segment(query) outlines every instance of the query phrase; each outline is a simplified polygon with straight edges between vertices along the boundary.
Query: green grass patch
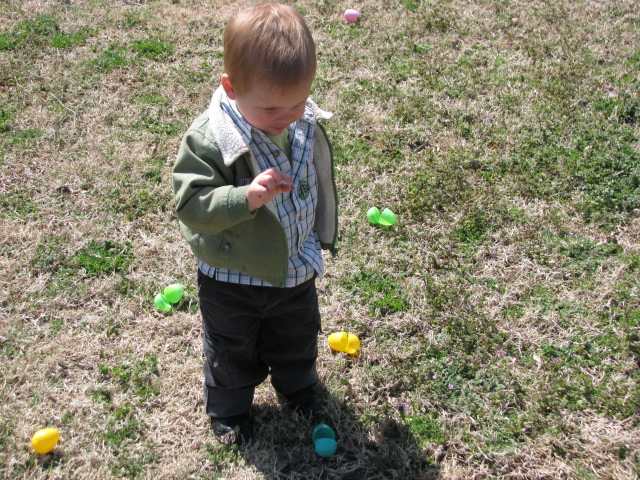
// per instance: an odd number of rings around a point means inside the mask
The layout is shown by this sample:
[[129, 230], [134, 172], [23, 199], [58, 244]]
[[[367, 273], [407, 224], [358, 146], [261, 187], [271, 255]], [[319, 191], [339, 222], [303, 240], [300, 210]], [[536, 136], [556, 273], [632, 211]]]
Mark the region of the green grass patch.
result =
[[105, 440], [114, 449], [115, 460], [109, 467], [114, 476], [131, 479], [141, 477], [145, 472], [145, 468], [154, 461], [155, 455], [149, 446], [146, 446], [145, 434], [148, 426], [138, 418], [139, 413], [130, 403], [126, 403], [121, 407], [116, 409], [109, 421], [103, 435]]
[[88, 246], [77, 251], [68, 259], [68, 265], [78, 267], [86, 276], [93, 277], [103, 276], [125, 271], [134, 260], [133, 247], [129, 242], [122, 244], [108, 240], [106, 241], [91, 241]]
[[640, 154], [631, 146], [638, 140], [631, 130], [624, 126], [613, 126], [600, 130], [600, 125], [584, 128], [571, 128], [571, 138], [563, 131], [542, 131], [538, 134], [527, 138], [523, 141], [520, 149], [514, 152], [512, 164], [506, 168], [509, 173], [516, 173], [521, 186], [526, 186], [522, 192], [537, 198], [542, 198], [550, 195], [566, 199], [571, 192], [581, 192], [584, 196], [584, 202], [579, 206], [586, 220], [601, 221], [606, 217], [611, 222], [611, 214], [630, 214], [637, 206], [640, 199]]
[[0, 133], [4, 133], [10, 131], [12, 126], [13, 120], [13, 112], [8, 111], [4, 109], [0, 109]]
[[34, 201], [32, 193], [20, 189], [16, 189], [0, 197], [0, 218], [4, 217], [15, 218], [24, 220], [38, 216], [40, 209], [39, 205]]
[[170, 137], [175, 136], [184, 131], [185, 127], [181, 122], [175, 121], [162, 122], [162, 121], [154, 117], [145, 116], [141, 118], [135, 123], [133, 125], [133, 129], [137, 131], [147, 131], [162, 137]]
[[[113, 188], [106, 193], [105, 198], [107, 201], [104, 206], [105, 210], [124, 215], [128, 221], [132, 221], [145, 215], [157, 212], [163, 212], [168, 209], [171, 199], [165, 190], [154, 186], [136, 185], [125, 185], [125, 186]], [[145, 174], [146, 179], [156, 184], [160, 183], [164, 172], [160, 169], [151, 168]]]
[[107, 49], [98, 53], [95, 58], [91, 59], [88, 64], [93, 69], [103, 73], [108, 73], [119, 68], [127, 67], [131, 62], [127, 55], [127, 51], [126, 47], [117, 45], [110, 45]]
[[407, 310], [411, 306], [408, 298], [404, 293], [402, 283], [402, 277], [397, 278], [395, 282], [382, 273], [371, 270], [363, 269], [359, 273], [345, 276], [340, 279], [340, 284], [349, 291], [358, 295], [362, 298], [365, 303], [369, 305], [372, 311], [384, 315]]
[[124, 363], [114, 367], [100, 366], [99, 370], [103, 380], [112, 380], [125, 392], [129, 392], [137, 397], [142, 401], [146, 400], [149, 396], [155, 396], [160, 393], [157, 385], [157, 381], [160, 375], [157, 356], [153, 355], [145, 355], [143, 359], [137, 361], [132, 363]]
[[175, 49], [175, 47], [163, 40], [156, 38], [148, 38], [134, 41], [131, 47], [132, 51], [141, 57], [143, 57], [158, 62], [162, 62], [167, 60], [171, 56]]
[[90, 29], [83, 27], [71, 32], [64, 31], [60, 28], [58, 19], [55, 15], [45, 14], [32, 19], [26, 19], [17, 23], [9, 33], [0, 33], [0, 51], [5, 50], [14, 50], [22, 48], [47, 46], [57, 48], [69, 48], [84, 45], [86, 41], [93, 33]]
[[423, 220], [434, 212], [453, 210], [471, 201], [474, 194], [469, 178], [461, 168], [456, 168], [457, 162], [442, 163], [438, 162], [434, 154], [429, 152], [420, 165], [408, 180], [402, 194], [402, 201], [399, 206], [399, 212], [408, 215], [416, 221]]
[[528, 256], [544, 266], [552, 266], [559, 265], [578, 275], [592, 274], [606, 262], [616, 260], [620, 261], [623, 250], [619, 245], [612, 243], [597, 243], [587, 238], [571, 237], [561, 237], [545, 232], [541, 232], [538, 237], [539, 241], [527, 248]]
[[439, 424], [437, 415], [433, 413], [429, 414], [421, 415], [409, 415], [404, 420], [409, 427], [412, 433], [418, 440], [421, 445], [429, 443], [439, 444], [443, 442], [446, 437]]
[[237, 446], [226, 447], [218, 444], [214, 444], [207, 442], [204, 447], [206, 453], [204, 454], [203, 462], [210, 463], [213, 470], [214, 478], [223, 478], [226, 471], [241, 461], [241, 455]]

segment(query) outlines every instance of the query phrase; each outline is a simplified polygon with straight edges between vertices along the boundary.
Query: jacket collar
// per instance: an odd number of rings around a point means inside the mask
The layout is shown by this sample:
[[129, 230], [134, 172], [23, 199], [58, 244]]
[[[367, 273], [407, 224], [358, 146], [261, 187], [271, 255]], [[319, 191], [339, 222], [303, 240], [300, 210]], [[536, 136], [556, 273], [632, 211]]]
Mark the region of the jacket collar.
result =
[[[225, 166], [229, 166], [234, 163], [237, 158], [251, 150], [236, 128], [231, 118], [222, 110], [221, 101], [226, 100], [227, 97], [221, 85], [213, 93], [208, 112], [209, 120], [211, 124], [213, 136], [222, 155]], [[332, 118], [332, 114], [321, 109], [309, 98], [306, 105], [305, 116], [311, 122]]]
[[213, 136], [223, 158], [224, 163], [227, 167], [234, 163], [237, 158], [250, 151], [248, 146], [236, 128], [231, 118], [222, 110], [221, 101], [227, 98], [223, 88], [220, 85], [213, 94], [209, 108], [208, 113], [212, 129]]

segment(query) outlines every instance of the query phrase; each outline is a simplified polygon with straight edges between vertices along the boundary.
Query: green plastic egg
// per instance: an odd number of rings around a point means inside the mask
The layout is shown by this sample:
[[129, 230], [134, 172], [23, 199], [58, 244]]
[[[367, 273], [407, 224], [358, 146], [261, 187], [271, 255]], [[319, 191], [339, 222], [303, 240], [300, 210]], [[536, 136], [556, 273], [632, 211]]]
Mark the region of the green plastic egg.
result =
[[163, 294], [159, 293], [155, 296], [154, 300], [154, 304], [157, 309], [161, 311], [166, 311], [171, 309], [171, 305], [167, 300]]
[[371, 224], [377, 225], [380, 221], [381, 214], [378, 208], [376, 207], [372, 207], [368, 210], [367, 214], [367, 218]]
[[173, 304], [179, 303], [182, 298], [184, 293], [184, 289], [182, 285], [178, 284], [173, 284], [164, 288], [163, 294], [166, 300]]
[[381, 212], [380, 216], [379, 223], [384, 226], [390, 226], [395, 224], [396, 222], [396, 216], [390, 209], [386, 208]]

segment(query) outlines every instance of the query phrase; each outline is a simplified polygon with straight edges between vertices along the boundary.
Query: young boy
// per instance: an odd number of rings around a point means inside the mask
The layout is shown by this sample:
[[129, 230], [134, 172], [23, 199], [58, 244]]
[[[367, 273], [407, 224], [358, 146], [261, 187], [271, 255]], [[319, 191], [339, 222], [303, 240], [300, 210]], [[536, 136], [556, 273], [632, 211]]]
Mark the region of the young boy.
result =
[[337, 235], [337, 199], [330, 144], [318, 120], [331, 117], [308, 98], [316, 69], [315, 44], [303, 19], [293, 8], [279, 4], [254, 5], [239, 12], [227, 25], [224, 35], [224, 73], [207, 111], [194, 121], [183, 139], [173, 173], [176, 208], [182, 232], [197, 259], [200, 306], [203, 322], [205, 411], [211, 418], [215, 435], [225, 443], [248, 440], [248, 415], [256, 387], [270, 375], [272, 384], [286, 405], [311, 415], [323, 409], [316, 370], [317, 338], [321, 326], [314, 278], [323, 274], [321, 247], [333, 250]]

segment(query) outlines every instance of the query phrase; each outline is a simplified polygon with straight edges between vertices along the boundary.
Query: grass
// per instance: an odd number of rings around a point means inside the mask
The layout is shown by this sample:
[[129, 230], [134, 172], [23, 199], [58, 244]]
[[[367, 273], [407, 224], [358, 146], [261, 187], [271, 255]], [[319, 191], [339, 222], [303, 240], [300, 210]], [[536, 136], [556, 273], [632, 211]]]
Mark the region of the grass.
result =
[[[354, 25], [343, 21], [344, 3], [300, 1], [294, 4], [305, 15], [316, 40], [319, 64], [312, 97], [335, 116], [325, 124], [333, 142], [341, 204], [339, 254], [326, 258], [327, 276], [318, 282], [323, 322], [318, 369], [331, 401], [324, 421], [336, 428], [339, 448], [334, 457], [315, 456], [309, 439], [315, 422], [283, 411], [268, 383], [257, 388], [253, 414], [257, 421], [256, 441], [244, 449], [218, 446], [202, 410], [200, 327], [193, 257], [180, 235], [172, 205], [171, 168], [184, 129], [205, 108], [222, 69], [222, 31], [237, 4], [172, 1], [1, 2], [0, 7], [0, 257], [3, 293], [0, 321], [0, 478], [13, 478], [444, 479], [636, 479], [640, 472], [640, 248], [640, 78], [639, 13], [634, 0], [519, 2], [485, 0], [363, 1], [356, 6], [363, 14]], [[357, 334], [363, 342], [358, 356], [332, 355], [326, 345], [326, 334], [342, 330]], [[62, 440], [51, 455], [37, 456], [29, 448], [29, 438], [38, 428], [58, 427]], [[153, 296], [165, 286], [178, 281], [186, 286], [184, 301], [165, 314], [153, 309]], [[371, 205], [394, 210], [399, 220], [393, 227], [370, 226], [365, 213]]]

